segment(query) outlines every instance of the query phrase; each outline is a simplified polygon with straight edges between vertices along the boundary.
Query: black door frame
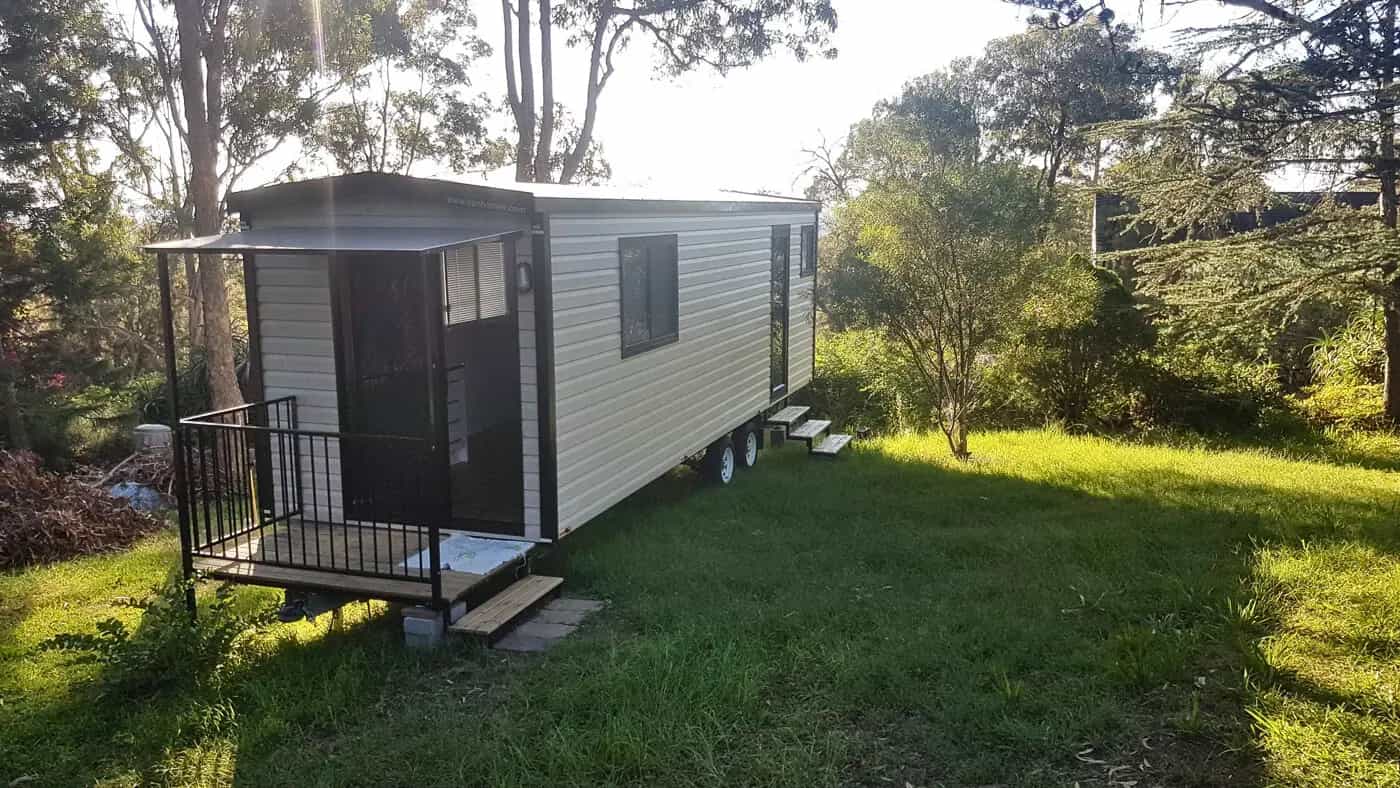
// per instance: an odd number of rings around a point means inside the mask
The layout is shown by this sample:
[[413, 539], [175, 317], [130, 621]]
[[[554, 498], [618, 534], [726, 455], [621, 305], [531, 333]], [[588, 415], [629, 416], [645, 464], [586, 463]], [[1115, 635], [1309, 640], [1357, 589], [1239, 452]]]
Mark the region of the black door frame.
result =
[[[790, 373], [791, 268], [791, 225], [772, 225], [771, 230], [770, 263], [770, 324], [769, 328], [770, 356], [770, 402], [775, 402], [787, 396]], [[781, 287], [781, 327], [782, 331], [781, 352], [781, 382], [774, 381], [774, 349], [772, 345], [772, 333], [777, 315], [773, 313], [777, 306], [774, 297], [777, 292], [775, 276], [778, 272], [776, 260], [780, 249], [783, 256]]]
[[[393, 263], [418, 269], [423, 294], [421, 308], [423, 312], [427, 411], [420, 433], [409, 436], [427, 440], [427, 450], [423, 468], [429, 488], [438, 490], [433, 500], [424, 502], [421, 508], [424, 517], [437, 518], [442, 526], [447, 526], [447, 520], [442, 519], [442, 508], [448, 500], [444, 410], [446, 393], [446, 377], [442, 362], [443, 330], [441, 311], [441, 253], [386, 252], [369, 254], [345, 253], [327, 255], [333, 345], [336, 373], [337, 415], [342, 434], [358, 433], [350, 421], [355, 398], [350, 392], [355, 352], [351, 331], [355, 320], [346, 265], [373, 257], [402, 259]], [[345, 446], [341, 443], [341, 501], [345, 519], [382, 520], [379, 511], [362, 511], [353, 493], [353, 474], [347, 472]]]

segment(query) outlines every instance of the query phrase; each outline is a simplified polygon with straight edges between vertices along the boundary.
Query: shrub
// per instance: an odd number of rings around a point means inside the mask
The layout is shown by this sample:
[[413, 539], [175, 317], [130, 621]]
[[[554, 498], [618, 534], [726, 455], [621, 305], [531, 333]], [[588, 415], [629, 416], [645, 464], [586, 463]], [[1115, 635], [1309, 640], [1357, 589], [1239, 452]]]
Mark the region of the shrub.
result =
[[1152, 356], [1147, 385], [1144, 391], [1144, 411], [1139, 425], [1157, 427], [1181, 427], [1206, 433], [1237, 433], [1258, 427], [1266, 422], [1271, 414], [1288, 409], [1275, 367], [1271, 364], [1237, 359], [1191, 341], [1165, 344]]
[[145, 597], [120, 601], [122, 605], [142, 611], [140, 621], [133, 630], [120, 620], [111, 617], [98, 623], [96, 633], [62, 633], [40, 643], [39, 649], [75, 654], [78, 661], [103, 666], [98, 680], [105, 691], [126, 697], [144, 696], [178, 686], [217, 686], [237, 662], [240, 639], [266, 626], [274, 620], [273, 611], [267, 607], [250, 613], [237, 610], [229, 586], [221, 586], [197, 618], [190, 615], [185, 599], [191, 583], [173, 576]]
[[877, 330], [849, 330], [841, 332], [819, 332], [816, 347], [816, 377], [806, 392], [806, 402], [843, 429], [866, 429], [881, 432], [931, 428], [936, 398], [926, 389], [918, 375]]
[[1141, 354], [1154, 343], [1154, 330], [1116, 273], [1095, 266], [1079, 255], [1058, 256], [1052, 249], [1038, 250], [1037, 277], [1012, 329], [1010, 340], [998, 360], [999, 373], [992, 378], [1002, 391], [1007, 413], [1026, 421], [1055, 421], [1073, 428], [1123, 423], [1132, 404], [1131, 392], [1141, 381]]
[[1312, 421], [1352, 429], [1379, 429], [1385, 427], [1382, 386], [1385, 357], [1382, 316], [1378, 310], [1372, 309], [1354, 315], [1341, 329], [1326, 334], [1312, 345], [1311, 366], [1314, 383], [1303, 390], [1303, 395], [1298, 401], [1300, 411]]

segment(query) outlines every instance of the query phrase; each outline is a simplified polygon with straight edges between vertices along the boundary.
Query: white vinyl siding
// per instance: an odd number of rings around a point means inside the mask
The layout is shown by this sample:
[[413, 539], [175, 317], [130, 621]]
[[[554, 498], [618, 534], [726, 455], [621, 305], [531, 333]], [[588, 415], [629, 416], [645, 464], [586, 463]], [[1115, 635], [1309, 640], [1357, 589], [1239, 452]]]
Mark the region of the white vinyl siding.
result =
[[[771, 227], [779, 223], [797, 225], [814, 219], [811, 207], [661, 213], [628, 206], [610, 207], [606, 213], [555, 211], [550, 218], [553, 283], [556, 434], [560, 536], [574, 529], [702, 449], [722, 433], [768, 407]], [[619, 237], [678, 235], [679, 341], [624, 359], [620, 348]]]
[[[335, 357], [327, 257], [319, 255], [300, 256], [259, 254], [255, 259], [264, 388], [266, 400], [295, 396], [299, 430], [338, 432], [340, 428], [337, 395]], [[333, 439], [329, 442], [298, 440], [303, 482], [303, 516], [311, 519], [314, 510], [322, 521], [340, 522], [342, 515], [341, 480], [338, 447]], [[292, 457], [291, 438], [285, 438], [285, 448], [273, 447], [273, 477], [279, 512], [283, 510], [283, 500], [281, 457]], [[316, 487], [313, 501], [312, 464], [316, 469]], [[293, 471], [288, 467], [286, 479]]]

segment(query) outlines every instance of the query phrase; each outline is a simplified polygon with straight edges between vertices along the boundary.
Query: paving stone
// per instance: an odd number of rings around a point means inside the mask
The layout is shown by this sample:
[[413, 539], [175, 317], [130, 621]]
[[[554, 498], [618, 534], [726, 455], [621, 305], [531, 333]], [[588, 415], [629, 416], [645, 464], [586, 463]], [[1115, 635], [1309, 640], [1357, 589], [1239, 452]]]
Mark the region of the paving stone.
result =
[[560, 597], [550, 602], [549, 606], [555, 609], [562, 610], [566, 609], [575, 610], [581, 610], [587, 612], [592, 612], [602, 609], [605, 605], [603, 601], [577, 598], [568, 598]]
[[533, 619], [527, 619], [513, 630], [525, 636], [556, 640], [566, 637], [576, 631], [577, 627], [571, 625], [541, 622]]
[[544, 623], [577, 626], [589, 615], [589, 611], [569, 608], [556, 609], [551, 605], [546, 605], [538, 610], [529, 620]]
[[496, 641], [492, 648], [497, 650], [527, 653], [534, 653], [546, 651], [556, 640], [528, 636], [520, 634], [517, 629]]

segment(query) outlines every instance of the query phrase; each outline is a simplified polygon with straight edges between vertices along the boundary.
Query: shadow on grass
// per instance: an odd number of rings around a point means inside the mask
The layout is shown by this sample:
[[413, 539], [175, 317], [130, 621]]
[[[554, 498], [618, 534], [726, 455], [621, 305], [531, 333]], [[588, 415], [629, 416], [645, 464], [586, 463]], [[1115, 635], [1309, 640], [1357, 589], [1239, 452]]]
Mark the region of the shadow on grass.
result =
[[[221, 740], [232, 750], [232, 781], [246, 785], [442, 784], [581, 785], [1051, 784], [1138, 779], [1143, 784], [1262, 785], [1264, 764], [1244, 708], [1253, 700], [1242, 674], [1249, 663], [1229, 614], [1247, 599], [1259, 544], [1357, 539], [1393, 554], [1388, 507], [1351, 488], [1308, 489], [1172, 468], [1170, 460], [1122, 467], [1106, 442], [1101, 459], [1075, 459], [1036, 476], [1012, 463], [954, 466], [864, 448], [835, 463], [812, 461], [797, 447], [772, 453], [727, 489], [708, 488], [687, 470], [668, 474], [570, 538], [539, 567], [568, 577], [570, 591], [612, 601], [597, 621], [544, 657], [523, 659], [456, 649], [426, 657], [401, 650], [396, 627], [374, 622], [305, 643], [273, 644], [219, 698], [229, 709], [201, 722], [208, 701], [192, 696], [170, 698], [136, 712], [125, 698], [59, 704], [24, 724], [28, 763], [43, 765], [46, 733], [67, 714], [89, 714], [91, 722], [71, 730], [101, 774], [152, 773], [171, 762], [170, 741], [195, 764]], [[1011, 456], [1021, 450], [1010, 441], [996, 449]]]

